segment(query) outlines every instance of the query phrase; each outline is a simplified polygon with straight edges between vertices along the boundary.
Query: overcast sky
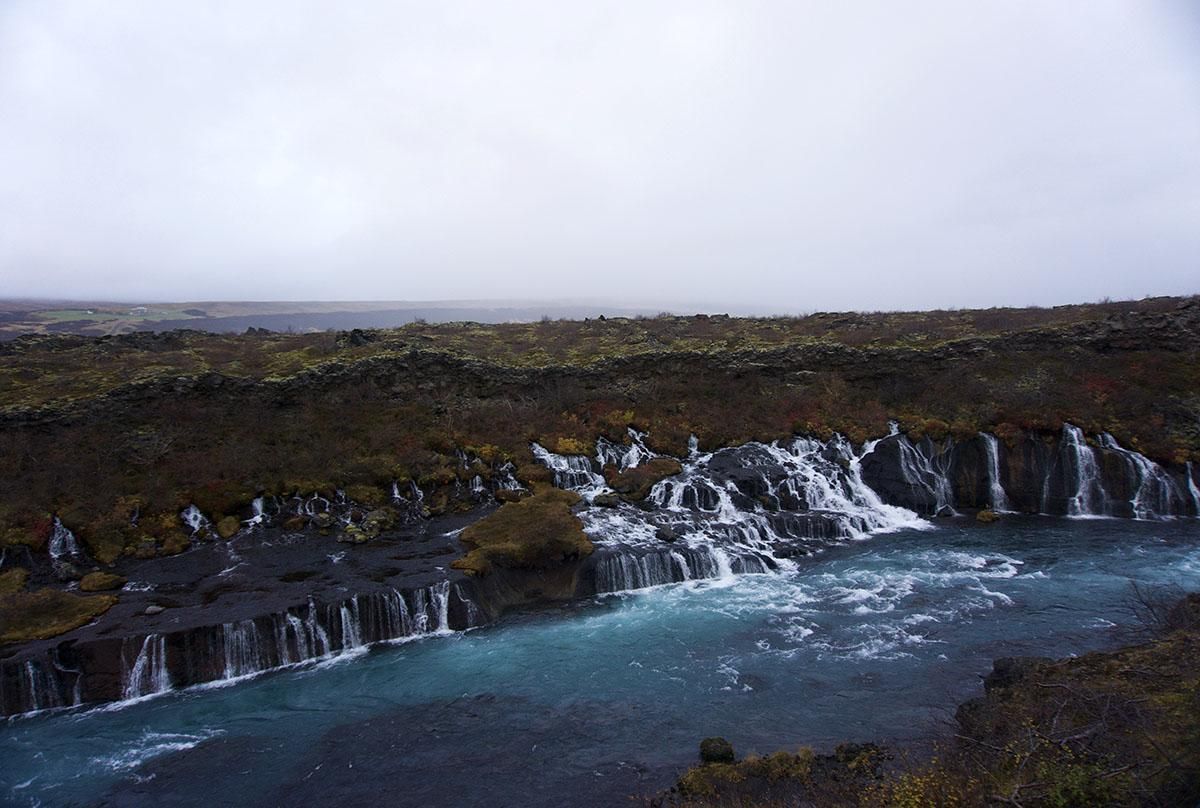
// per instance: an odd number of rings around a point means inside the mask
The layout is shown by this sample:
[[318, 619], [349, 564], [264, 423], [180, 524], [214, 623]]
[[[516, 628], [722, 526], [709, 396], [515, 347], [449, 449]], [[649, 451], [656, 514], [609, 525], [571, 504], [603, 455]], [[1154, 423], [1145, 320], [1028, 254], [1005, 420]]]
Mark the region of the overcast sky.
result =
[[0, 5], [0, 296], [71, 296], [129, 300], [597, 298], [668, 305], [728, 305], [783, 311], [1050, 303], [1200, 292], [1200, 4], [1190, 0], [929, 2], [321, 3], [1, 0]]

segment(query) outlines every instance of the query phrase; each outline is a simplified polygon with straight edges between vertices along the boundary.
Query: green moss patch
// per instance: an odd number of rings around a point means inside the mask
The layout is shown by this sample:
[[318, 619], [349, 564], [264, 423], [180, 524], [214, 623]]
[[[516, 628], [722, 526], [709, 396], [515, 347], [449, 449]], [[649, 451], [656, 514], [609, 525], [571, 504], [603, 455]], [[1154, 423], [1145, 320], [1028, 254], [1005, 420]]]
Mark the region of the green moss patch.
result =
[[223, 539], [230, 539], [238, 532], [241, 527], [241, 522], [236, 516], [227, 516], [220, 519], [216, 526], [218, 535]]
[[81, 596], [49, 588], [31, 592], [19, 592], [0, 597], [0, 643], [16, 642], [52, 638], [87, 624], [116, 604], [118, 597], [111, 595]]
[[118, 589], [126, 583], [126, 578], [116, 574], [102, 571], [87, 573], [80, 581], [80, 590], [86, 592], [93, 592], [108, 591]]
[[594, 548], [571, 509], [580, 499], [577, 493], [556, 489], [549, 489], [518, 502], [507, 503], [494, 513], [470, 526], [461, 534], [460, 540], [469, 550], [466, 556], [453, 562], [452, 567], [477, 575], [486, 575], [494, 566], [518, 569], [552, 569], [565, 563], [591, 554]]

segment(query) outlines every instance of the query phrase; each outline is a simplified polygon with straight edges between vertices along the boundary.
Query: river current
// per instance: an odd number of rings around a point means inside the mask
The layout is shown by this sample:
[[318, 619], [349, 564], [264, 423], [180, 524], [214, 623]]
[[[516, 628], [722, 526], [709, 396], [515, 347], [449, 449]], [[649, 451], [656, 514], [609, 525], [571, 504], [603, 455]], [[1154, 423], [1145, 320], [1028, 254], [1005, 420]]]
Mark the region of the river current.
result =
[[999, 656], [1078, 654], [1132, 640], [1131, 582], [1158, 587], [1200, 588], [1200, 528], [1194, 520], [1147, 522], [1009, 516], [989, 526], [963, 518], [936, 520], [933, 530], [903, 530], [831, 548], [780, 571], [677, 584], [509, 616], [493, 627], [392, 645], [230, 683], [161, 695], [130, 704], [22, 717], [0, 724], [0, 799], [16, 805], [256, 805], [352, 803], [369, 799], [391, 805], [616, 805], [665, 787], [694, 759], [700, 738], [723, 734], [740, 753], [868, 740], [921, 744], [940, 734], [958, 702], [980, 693], [980, 677]]

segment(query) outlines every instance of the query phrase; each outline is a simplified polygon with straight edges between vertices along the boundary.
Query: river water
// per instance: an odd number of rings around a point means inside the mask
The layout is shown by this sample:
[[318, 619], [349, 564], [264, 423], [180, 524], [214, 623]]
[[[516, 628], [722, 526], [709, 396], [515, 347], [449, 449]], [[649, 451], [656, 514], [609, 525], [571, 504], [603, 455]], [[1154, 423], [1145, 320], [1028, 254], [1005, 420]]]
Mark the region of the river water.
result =
[[1079, 654], [1132, 639], [1131, 583], [1200, 589], [1200, 527], [1194, 519], [1156, 522], [1010, 516], [985, 526], [964, 518], [937, 520], [933, 530], [904, 530], [834, 547], [779, 571], [678, 584], [511, 616], [492, 627], [389, 646], [231, 683], [153, 697], [133, 704], [12, 719], [0, 726], [0, 799], [15, 805], [228, 805], [341, 804], [537, 806], [621, 805], [665, 787], [694, 759], [700, 738], [723, 734], [741, 754], [859, 739], [921, 744], [943, 731], [958, 702], [981, 693], [980, 679], [997, 656]]

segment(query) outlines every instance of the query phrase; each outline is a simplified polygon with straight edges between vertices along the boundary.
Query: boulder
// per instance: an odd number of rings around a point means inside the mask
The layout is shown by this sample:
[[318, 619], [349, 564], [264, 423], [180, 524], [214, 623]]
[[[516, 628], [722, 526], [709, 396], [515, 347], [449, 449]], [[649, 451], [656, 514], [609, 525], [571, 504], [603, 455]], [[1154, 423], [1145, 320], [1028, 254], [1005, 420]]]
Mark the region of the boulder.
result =
[[662, 525], [657, 528], [654, 535], [660, 540], [667, 543], [673, 543], [678, 540], [679, 536], [678, 532], [671, 526]]
[[348, 525], [338, 536], [337, 541], [340, 543], [361, 544], [369, 541], [372, 537], [361, 528], [355, 525]]
[[241, 521], [235, 516], [225, 516], [217, 522], [216, 529], [218, 534], [222, 539], [227, 540], [233, 537], [241, 529]]
[[69, 562], [58, 559], [54, 559], [53, 566], [54, 577], [58, 580], [63, 582], [76, 581], [81, 579], [84, 575], [74, 565]]
[[380, 508], [368, 512], [361, 523], [361, 527], [364, 533], [373, 538], [386, 531], [394, 528], [397, 520], [396, 512], [390, 508]]
[[595, 496], [592, 501], [592, 504], [600, 507], [615, 508], [620, 504], [620, 496], [615, 493], [603, 493]]

